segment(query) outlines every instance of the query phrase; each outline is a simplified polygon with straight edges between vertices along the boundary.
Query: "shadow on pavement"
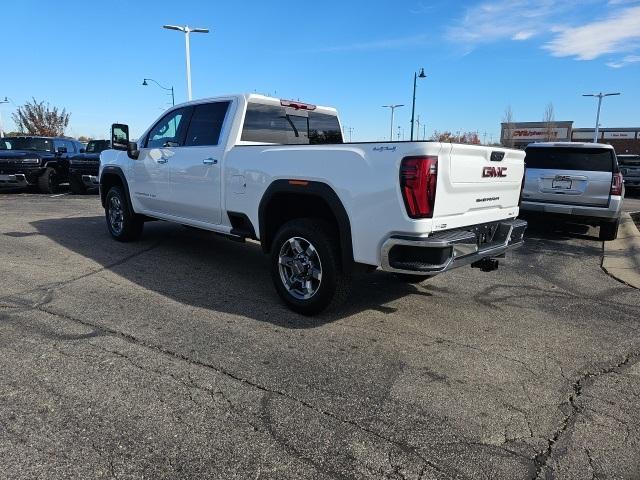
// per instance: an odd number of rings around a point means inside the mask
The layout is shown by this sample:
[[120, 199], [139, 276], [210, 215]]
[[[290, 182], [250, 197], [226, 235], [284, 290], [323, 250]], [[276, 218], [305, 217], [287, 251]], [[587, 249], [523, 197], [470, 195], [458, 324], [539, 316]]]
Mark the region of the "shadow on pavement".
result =
[[352, 296], [346, 304], [333, 312], [310, 318], [293, 313], [281, 303], [273, 287], [269, 271], [268, 258], [257, 243], [249, 242], [240, 244], [208, 232], [159, 221], [146, 223], [142, 241], [125, 244], [114, 241], [107, 232], [103, 216], [38, 220], [31, 223], [38, 232], [64, 247], [102, 266], [106, 269], [142, 287], [191, 306], [240, 315], [290, 328], [313, 328], [365, 310], [375, 310], [389, 314], [396, 310], [384, 305], [408, 294], [430, 296], [428, 282], [418, 287], [403, 282], [384, 272], [359, 275], [354, 279]]
[[528, 222], [528, 227], [524, 238], [530, 238], [556, 240], [566, 240], [572, 238], [599, 241], [597, 230], [591, 231], [591, 227], [587, 225], [577, 223], [573, 223], [565, 219], [550, 215], [531, 214], [521, 213], [520, 217]]

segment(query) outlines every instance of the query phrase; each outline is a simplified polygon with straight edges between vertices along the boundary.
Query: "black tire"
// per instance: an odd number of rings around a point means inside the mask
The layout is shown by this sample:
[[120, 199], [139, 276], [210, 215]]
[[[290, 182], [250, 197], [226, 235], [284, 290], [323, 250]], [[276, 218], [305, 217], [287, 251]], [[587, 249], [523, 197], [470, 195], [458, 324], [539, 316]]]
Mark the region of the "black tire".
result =
[[[280, 228], [276, 235], [271, 248], [271, 273], [273, 282], [277, 292], [286, 305], [296, 312], [305, 315], [312, 315], [317, 314], [329, 308], [335, 308], [346, 299], [349, 294], [351, 282], [350, 276], [344, 273], [341, 266], [338, 235], [329, 223], [321, 219], [296, 219], [287, 223]], [[307, 299], [300, 298], [286, 286], [280, 267], [281, 250], [288, 248], [293, 238], [298, 238], [303, 240], [314, 247], [313, 257], [319, 261], [320, 266], [321, 278], [314, 293]]]
[[73, 194], [80, 195], [84, 195], [87, 193], [87, 189], [85, 185], [78, 179], [74, 177], [71, 177], [69, 181], [70, 186], [70, 190]]
[[406, 283], [415, 284], [419, 284], [426, 280], [432, 276], [426, 275], [422, 275], [402, 274], [398, 273], [393, 275], [399, 280]]
[[40, 192], [50, 194], [55, 193], [58, 189], [57, 173], [55, 169], [51, 167], [47, 167], [43, 173], [38, 177], [38, 188]]
[[612, 222], [603, 222], [600, 226], [599, 235], [599, 239], [603, 241], [609, 241], [614, 240], [617, 238], [620, 220], [618, 219]]
[[120, 186], [113, 186], [109, 190], [106, 196], [105, 203], [105, 216], [108, 229], [113, 238], [119, 241], [124, 242], [134, 241], [139, 239], [142, 233], [144, 225], [143, 219], [138, 215], [134, 213], [126, 196], [123, 190]]

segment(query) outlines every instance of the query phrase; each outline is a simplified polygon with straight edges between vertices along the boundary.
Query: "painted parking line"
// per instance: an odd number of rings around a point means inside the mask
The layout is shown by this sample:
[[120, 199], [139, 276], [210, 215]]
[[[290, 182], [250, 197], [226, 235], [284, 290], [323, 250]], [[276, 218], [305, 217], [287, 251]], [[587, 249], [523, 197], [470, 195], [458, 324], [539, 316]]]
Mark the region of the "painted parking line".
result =
[[63, 193], [61, 194], [51, 195], [50, 198], [54, 198], [68, 195], [68, 193]]

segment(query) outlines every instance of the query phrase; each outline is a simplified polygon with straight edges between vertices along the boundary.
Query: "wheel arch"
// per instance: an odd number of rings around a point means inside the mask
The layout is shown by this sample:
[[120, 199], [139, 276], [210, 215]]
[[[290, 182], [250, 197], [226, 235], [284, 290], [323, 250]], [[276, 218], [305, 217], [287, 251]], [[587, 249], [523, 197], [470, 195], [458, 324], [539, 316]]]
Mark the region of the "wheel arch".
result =
[[132, 204], [127, 180], [121, 168], [116, 166], [105, 166], [102, 171], [100, 178], [99, 189], [100, 197], [102, 206], [105, 207], [106, 196], [110, 188], [115, 185], [123, 186], [129, 207], [133, 213], [133, 208]]
[[[342, 202], [334, 190], [326, 183], [311, 181], [287, 179], [281, 179], [273, 181], [266, 190], [260, 202], [258, 214], [260, 239], [263, 250], [267, 254], [271, 249], [272, 243], [278, 230], [283, 224], [292, 219], [319, 216], [326, 218], [329, 214], [336, 226], [339, 239], [340, 254], [343, 271], [352, 271], [354, 263], [351, 227], [349, 217]], [[291, 205], [291, 200], [295, 200], [295, 208], [288, 208], [283, 213], [278, 207]], [[300, 214], [306, 207], [310, 208], [307, 214]]]

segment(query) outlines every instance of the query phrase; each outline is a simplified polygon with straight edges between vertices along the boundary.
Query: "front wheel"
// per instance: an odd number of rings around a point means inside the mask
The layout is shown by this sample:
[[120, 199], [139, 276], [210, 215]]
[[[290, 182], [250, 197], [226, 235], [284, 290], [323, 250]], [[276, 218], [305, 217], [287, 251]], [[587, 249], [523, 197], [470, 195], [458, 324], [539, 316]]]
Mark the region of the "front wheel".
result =
[[284, 302], [293, 310], [304, 315], [317, 314], [331, 306], [336, 306], [348, 296], [350, 277], [342, 272], [339, 255], [337, 234], [330, 224], [320, 219], [298, 219], [289, 222], [280, 228], [273, 242], [271, 253], [271, 274], [277, 292]]
[[105, 204], [105, 215], [108, 228], [110, 233], [114, 239], [124, 242], [133, 241], [139, 239], [143, 231], [144, 223], [142, 219], [132, 211], [123, 190], [120, 186], [112, 186], [107, 194]]
[[599, 235], [599, 239], [603, 241], [608, 241], [615, 240], [617, 237], [619, 226], [620, 221], [618, 219], [612, 222], [603, 222], [600, 227]]
[[51, 194], [56, 192], [58, 188], [58, 183], [57, 174], [55, 169], [51, 167], [47, 167], [44, 171], [38, 178], [38, 189], [43, 193]]

